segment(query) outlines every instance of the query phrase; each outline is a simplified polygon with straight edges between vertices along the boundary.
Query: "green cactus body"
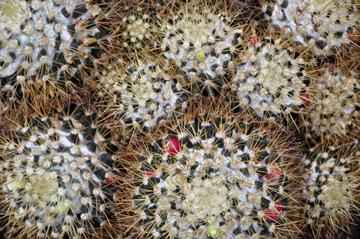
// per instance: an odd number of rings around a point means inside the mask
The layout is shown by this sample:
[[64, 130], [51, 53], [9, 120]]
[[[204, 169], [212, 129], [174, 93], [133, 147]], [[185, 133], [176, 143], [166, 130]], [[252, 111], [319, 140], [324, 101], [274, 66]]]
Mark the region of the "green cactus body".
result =
[[286, 192], [287, 178], [284, 173], [282, 165], [282, 157], [268, 147], [268, 140], [250, 124], [244, 122], [232, 123], [224, 118], [218, 117], [213, 118], [208, 115], [199, 115], [195, 121], [178, 125], [161, 140], [157, 141], [141, 154], [142, 162], [139, 167], [140, 171], [133, 179], [136, 186], [133, 195], [133, 206], [138, 208], [139, 221], [143, 233], [151, 238], [256, 238], [278, 234], [284, 224], [284, 213], [288, 205], [288, 200]]
[[27, 124], [21, 126], [14, 132], [17, 136], [13, 138], [3, 138], [0, 146], [3, 150], [0, 163], [3, 182], [1, 195], [3, 199], [2, 204], [7, 206], [8, 210], [2, 211], [3, 215], [9, 217], [8, 225], [13, 226], [27, 236], [60, 238], [67, 234], [73, 238], [78, 236], [96, 233], [96, 229], [110, 222], [114, 216], [115, 210], [112, 206], [116, 190], [111, 183], [119, 173], [119, 169], [115, 169], [115, 163], [112, 152], [117, 148], [111, 141], [109, 130], [96, 124], [96, 115], [72, 104], [69, 108], [47, 117], [31, 119]]

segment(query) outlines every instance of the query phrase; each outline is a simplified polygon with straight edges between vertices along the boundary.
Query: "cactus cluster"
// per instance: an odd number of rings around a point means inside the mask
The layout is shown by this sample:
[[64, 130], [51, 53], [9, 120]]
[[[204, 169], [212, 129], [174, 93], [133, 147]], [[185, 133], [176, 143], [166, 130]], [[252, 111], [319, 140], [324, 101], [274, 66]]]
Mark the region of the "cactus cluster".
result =
[[359, 216], [360, 140], [359, 122], [360, 40], [360, 4], [354, 0], [120, 0], [0, 0], [0, 238], [148, 238], [275, 239], [342, 238]]
[[99, 45], [98, 40], [103, 39], [110, 30], [102, 23], [107, 20], [103, 13], [110, 10], [94, 2], [77, 0], [66, 1], [16, 0], [18, 1], [2, 1], [0, 9], [0, 31], [0, 65], [1, 93], [8, 96], [3, 100], [13, 100], [28, 95], [31, 87], [44, 88], [51, 88], [54, 92], [67, 89], [74, 90], [83, 81], [86, 65], [93, 64], [95, 59], [101, 57], [102, 52]]
[[317, 77], [311, 77], [311, 82], [309, 85], [309, 91], [311, 95], [311, 101], [307, 102], [302, 115], [303, 125], [306, 130], [306, 138], [319, 138], [319, 140], [333, 140], [340, 137], [351, 137], [352, 132], [348, 132], [347, 130], [350, 126], [354, 126], [359, 119], [359, 112], [360, 107], [359, 94], [359, 78], [354, 72], [348, 71], [343, 72], [339, 69], [333, 68], [324, 68], [319, 72], [317, 72]]

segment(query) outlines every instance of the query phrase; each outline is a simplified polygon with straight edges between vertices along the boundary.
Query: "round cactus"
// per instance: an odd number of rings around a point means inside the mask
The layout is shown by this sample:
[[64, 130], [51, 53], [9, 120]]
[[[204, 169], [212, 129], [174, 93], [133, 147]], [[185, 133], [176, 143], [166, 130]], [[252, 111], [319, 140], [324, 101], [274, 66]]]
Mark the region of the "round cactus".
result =
[[302, 162], [304, 166], [303, 171], [305, 177], [302, 183], [303, 194], [302, 199], [305, 202], [303, 218], [303, 225], [310, 229], [310, 234], [317, 238], [324, 233], [330, 238], [335, 238], [334, 234], [338, 229], [345, 228], [352, 219], [352, 211], [357, 210], [357, 205], [359, 194], [356, 189], [360, 186], [358, 171], [354, 170], [354, 166], [359, 163], [359, 149], [349, 147], [349, 145], [341, 145], [323, 144], [305, 150]]
[[237, 28], [231, 24], [231, 19], [224, 13], [218, 12], [213, 8], [205, 5], [200, 7], [190, 6], [183, 7], [172, 19], [168, 19], [164, 18], [160, 33], [163, 37], [159, 40], [158, 44], [164, 53], [164, 56], [168, 61], [164, 68], [169, 70], [173, 66], [180, 70], [187, 81], [197, 93], [202, 92], [211, 96], [229, 83], [231, 79], [231, 71], [234, 66], [233, 62], [241, 49], [241, 43], [242, 27]]
[[115, 64], [111, 66], [99, 76], [99, 87], [102, 94], [106, 95], [112, 102], [110, 102], [109, 111], [117, 117], [122, 125], [124, 124], [132, 126], [136, 129], [148, 132], [158, 123], [166, 119], [179, 107], [185, 108], [188, 98], [187, 94], [183, 92], [182, 85], [176, 79], [172, 79], [161, 70], [159, 66], [154, 63], [144, 63], [139, 60], [137, 64], [132, 65], [125, 70], [123, 70]]
[[263, 2], [262, 9], [262, 13], [258, 17], [261, 22], [266, 22], [276, 29], [282, 30], [286, 35], [290, 34], [289, 38], [297, 44], [303, 46], [311, 48], [314, 55], [330, 55], [335, 53], [351, 43], [351, 34], [355, 34], [355, 27], [360, 24], [360, 19], [359, 4], [354, 0], [281, 0], [279, 1], [273, 0]]
[[71, 105], [69, 107], [61, 108], [55, 113], [45, 114], [30, 118], [13, 130], [10, 137], [2, 137], [0, 141], [1, 192], [2, 215], [9, 218], [7, 225], [12, 227], [22, 235], [42, 237], [62, 238], [66, 235], [75, 238], [95, 233], [98, 228], [104, 227], [112, 221], [116, 212], [113, 205], [116, 190], [114, 186], [114, 180], [118, 177], [119, 173], [113, 157], [116, 147], [107, 128], [97, 124], [97, 115], [86, 107]]
[[77, 85], [83, 83], [86, 65], [93, 64], [94, 60], [100, 57], [102, 53], [98, 40], [103, 39], [109, 30], [104, 23], [107, 17], [104, 13], [110, 10], [104, 5], [89, 1], [71, 0], [62, 1], [22, 0], [2, 1], [0, 9], [0, 77], [1, 83], [0, 87], [1, 93], [9, 96], [4, 100], [21, 99], [32, 87], [39, 88], [51, 88], [54, 92], [67, 89], [71, 91], [77, 89]]
[[272, 236], [284, 237], [291, 226], [286, 216], [288, 210], [289, 200], [287, 191], [288, 183], [288, 172], [283, 160], [289, 160], [290, 156], [285, 153], [284, 142], [280, 140], [276, 141], [268, 133], [271, 129], [274, 135], [283, 132], [277, 128], [273, 129], [250, 122], [244, 118], [230, 118], [205, 114], [198, 114], [195, 116], [180, 120], [170, 126], [172, 130], [162, 133], [161, 140], [157, 140], [141, 153], [138, 169], [133, 178], [133, 182], [136, 186], [133, 191], [132, 196], [134, 210], [141, 227], [141, 233], [149, 238], [232, 238]]
[[234, 106], [239, 106], [242, 108], [250, 107], [260, 117], [274, 117], [279, 121], [283, 121], [290, 118], [290, 113], [294, 112], [298, 112], [304, 103], [304, 95], [307, 91], [305, 65], [304, 60], [291, 49], [286, 42], [282, 42], [281, 39], [275, 40], [268, 38], [253, 40], [251, 37], [243, 53], [239, 56], [242, 62], [237, 69], [236, 74], [233, 79], [233, 88], [235, 93]]
[[306, 129], [306, 138], [314, 140], [316, 137], [318, 141], [325, 140], [335, 140], [340, 137], [351, 137], [352, 132], [347, 131], [349, 126], [354, 126], [359, 118], [359, 111], [360, 107], [359, 98], [359, 90], [360, 88], [358, 76], [354, 73], [350, 71], [343, 72], [341, 69], [333, 68], [323, 68], [313, 76], [309, 85], [310, 98], [309, 101], [304, 108], [301, 114], [303, 128]]

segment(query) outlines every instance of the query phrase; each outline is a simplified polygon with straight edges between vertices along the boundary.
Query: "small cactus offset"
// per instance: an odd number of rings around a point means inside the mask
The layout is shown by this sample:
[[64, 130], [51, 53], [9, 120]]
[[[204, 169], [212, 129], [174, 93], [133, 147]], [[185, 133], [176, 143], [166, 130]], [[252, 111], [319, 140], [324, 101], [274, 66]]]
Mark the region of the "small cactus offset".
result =
[[298, 45], [309, 48], [315, 56], [325, 56], [334, 55], [344, 48], [348, 48], [353, 40], [352, 35], [360, 34], [356, 30], [356, 26], [360, 25], [360, 14], [358, 1], [354, 0], [269, 0], [271, 1], [264, 0], [262, 7], [262, 13], [259, 17], [260, 22], [269, 24], [275, 29], [281, 30], [287, 37]]
[[234, 106], [244, 108], [248, 107], [254, 111], [259, 117], [266, 118], [274, 117], [278, 122], [290, 121], [293, 120], [290, 114], [299, 111], [303, 106], [305, 100], [304, 97], [307, 93], [306, 63], [302, 57], [296, 53], [289, 45], [287, 41], [265, 37], [262, 39], [255, 35], [250, 37], [244, 51], [240, 56], [241, 62], [237, 68], [236, 74], [233, 79], [233, 86], [235, 99], [233, 100]]
[[114, 152], [117, 147], [112, 143], [111, 136], [107, 128], [97, 124], [97, 114], [85, 107], [72, 104], [67, 107], [59, 107], [57, 111], [47, 114], [38, 114], [21, 123], [7, 136], [2, 136], [0, 141], [1, 157], [0, 165], [1, 171], [1, 206], [8, 209], [1, 212], [2, 217], [8, 218], [7, 225], [14, 229], [10, 232], [30, 238], [62, 238], [66, 235], [72, 238], [78, 238], [96, 233], [98, 228], [108, 226], [114, 219], [115, 210], [113, 204], [116, 190], [113, 183], [119, 174], [119, 169], [114, 160]]
[[359, 148], [348, 145], [323, 144], [308, 148], [303, 152], [304, 154], [302, 163], [304, 164], [303, 173], [305, 177], [302, 186], [303, 197], [305, 201], [303, 219], [303, 224], [305, 228], [310, 230], [309, 234], [314, 238], [318, 238], [324, 234], [329, 238], [335, 238], [336, 233], [339, 229], [346, 230], [349, 223], [353, 221], [354, 217], [353, 213], [358, 210], [359, 194], [358, 189], [360, 185], [359, 174], [359, 170], [355, 168], [359, 161]]
[[171, 72], [173, 67], [179, 71], [196, 93], [203, 93], [210, 96], [216, 95], [220, 91], [222, 87], [227, 87], [231, 79], [231, 72], [234, 67], [234, 61], [241, 50], [242, 38], [242, 26], [235, 27], [226, 12], [218, 12], [214, 6], [207, 5], [203, 3], [199, 6], [187, 5], [182, 7], [181, 10], [168, 20], [165, 15], [160, 31], [161, 38], [156, 44], [164, 52], [164, 56], [168, 61], [164, 68]]
[[[133, 178], [134, 188], [132, 196], [134, 210], [141, 228], [139, 233], [148, 238], [258, 238], [271, 236], [284, 239], [293, 228], [286, 215], [292, 209], [289, 208], [287, 163], [291, 162], [291, 156], [286, 153], [291, 147], [285, 149], [286, 140], [277, 138], [282, 132], [278, 127], [269, 128], [251, 121], [245, 116], [234, 118], [223, 115], [217, 116], [202, 113], [191, 116], [187, 115], [172, 124], [161, 137], [141, 153], [139, 166]], [[265, 132], [272, 129], [273, 135]]]

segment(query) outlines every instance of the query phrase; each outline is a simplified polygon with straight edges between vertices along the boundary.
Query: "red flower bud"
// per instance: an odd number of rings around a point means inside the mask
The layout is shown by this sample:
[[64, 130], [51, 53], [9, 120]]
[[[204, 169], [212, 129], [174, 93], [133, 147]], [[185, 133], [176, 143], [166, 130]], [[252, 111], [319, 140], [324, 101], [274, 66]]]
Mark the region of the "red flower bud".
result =
[[283, 210], [282, 207], [282, 203], [280, 202], [275, 202], [275, 207], [272, 209], [269, 208], [264, 210], [265, 215], [268, 221], [277, 221], [279, 218], [279, 213]]
[[273, 182], [280, 179], [282, 175], [282, 171], [278, 166], [276, 163], [271, 163], [267, 164], [267, 165], [270, 170], [270, 173], [265, 174], [265, 178], [270, 182]]
[[180, 142], [176, 139], [175, 138], [171, 138], [168, 140], [168, 144], [166, 144], [163, 148], [163, 152], [166, 153], [170, 153], [170, 155], [174, 156], [178, 153], [180, 152], [181, 146]]
[[113, 180], [114, 182], [116, 178], [115, 175], [111, 174], [109, 177], [109, 178], [106, 179], [106, 183], [108, 184], [112, 184], [113, 182]]
[[306, 93], [301, 93], [303, 94], [299, 94], [301, 99], [303, 102], [305, 104], [309, 102], [309, 95]]

